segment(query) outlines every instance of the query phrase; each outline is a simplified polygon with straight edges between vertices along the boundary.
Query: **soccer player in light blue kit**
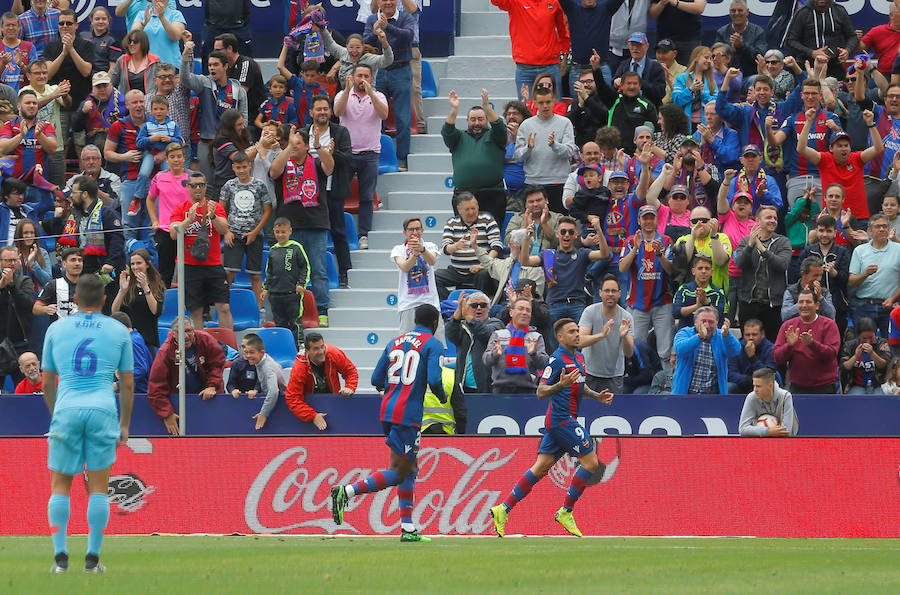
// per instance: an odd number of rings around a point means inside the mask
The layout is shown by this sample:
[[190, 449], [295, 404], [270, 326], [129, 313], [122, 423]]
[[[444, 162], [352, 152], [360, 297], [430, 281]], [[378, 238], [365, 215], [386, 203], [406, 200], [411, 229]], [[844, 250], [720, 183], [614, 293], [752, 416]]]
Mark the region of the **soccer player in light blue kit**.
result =
[[381, 419], [387, 443], [391, 451], [390, 468], [376, 472], [364, 480], [345, 486], [334, 486], [331, 491], [333, 521], [339, 525], [343, 523], [343, 511], [351, 497], [397, 486], [401, 519], [401, 542], [430, 542], [430, 538], [419, 535], [412, 521], [415, 482], [417, 474], [416, 459], [419, 446], [424, 397], [427, 386], [443, 403], [448, 399], [443, 389], [440, 359], [444, 347], [433, 335], [437, 328], [440, 314], [433, 305], [421, 305], [415, 309], [413, 330], [403, 334], [387, 345], [372, 374], [372, 384], [384, 394], [381, 405]]
[[[50, 573], [65, 573], [68, 569], [68, 551], [66, 545], [66, 534], [70, 511], [69, 496], [74, 475], [81, 474], [86, 465], [89, 500], [87, 512], [89, 532], [84, 571], [90, 573], [105, 572], [105, 567], [98, 561], [104, 532], [109, 516], [107, 489], [111, 465], [116, 460], [116, 448], [127, 441], [134, 394], [133, 365], [133, 349], [128, 329], [116, 320], [101, 314], [104, 298], [104, 284], [98, 275], [83, 275], [77, 283], [75, 300], [80, 311], [54, 322], [46, 333], [43, 350], [43, 367], [44, 397], [51, 414], [49, 436], [48, 466], [51, 472], [51, 496], [48, 503], [48, 519], [56, 557]], [[118, 419], [113, 384], [116, 370], [119, 374], [120, 390]]]
[[556, 461], [566, 453], [579, 459], [580, 465], [572, 480], [563, 505], [556, 513], [555, 518], [568, 532], [578, 537], [582, 537], [571, 512], [591, 477], [600, 466], [592, 439], [576, 418], [582, 395], [609, 405], [615, 395], [606, 389], [598, 393], [590, 389], [585, 383], [585, 369], [584, 360], [578, 349], [580, 341], [578, 324], [570, 318], [562, 318], [553, 325], [559, 346], [549, 359], [537, 389], [537, 398], [550, 398], [545, 420], [546, 431], [539, 446], [537, 460], [518, 482], [508, 497], [500, 504], [490, 509], [499, 538], [504, 536], [509, 513], [515, 505], [529, 494], [534, 485], [547, 474]]

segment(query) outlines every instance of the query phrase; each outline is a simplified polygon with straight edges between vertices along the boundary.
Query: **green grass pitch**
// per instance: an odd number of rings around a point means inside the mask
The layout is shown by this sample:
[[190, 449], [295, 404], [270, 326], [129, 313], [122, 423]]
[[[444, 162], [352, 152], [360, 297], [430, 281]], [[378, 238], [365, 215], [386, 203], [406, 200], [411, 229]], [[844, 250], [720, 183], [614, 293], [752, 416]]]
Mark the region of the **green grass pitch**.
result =
[[106, 575], [85, 575], [81, 570], [86, 538], [69, 537], [71, 564], [69, 574], [49, 576], [52, 549], [49, 537], [0, 537], [0, 592], [48, 595], [55, 593], [416, 593], [610, 592], [661, 593], [853, 593], [900, 593], [900, 540], [821, 539], [647, 538], [437, 538], [430, 544], [401, 544], [398, 538], [299, 537], [115, 536], [105, 538], [102, 560], [109, 570]]

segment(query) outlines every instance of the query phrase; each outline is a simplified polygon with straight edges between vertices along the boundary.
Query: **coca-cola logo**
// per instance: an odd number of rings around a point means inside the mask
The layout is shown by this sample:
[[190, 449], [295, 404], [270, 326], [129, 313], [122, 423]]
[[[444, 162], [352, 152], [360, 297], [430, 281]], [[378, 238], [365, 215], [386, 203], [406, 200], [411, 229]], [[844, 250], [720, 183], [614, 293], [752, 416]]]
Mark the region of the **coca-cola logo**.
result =
[[[604, 438], [595, 439], [595, 447], [599, 462], [598, 468], [588, 481], [588, 485], [609, 481], [617, 470], [621, 457], [621, 439], [615, 436], [613, 439], [607, 438], [604, 444]], [[559, 489], [568, 490], [572, 477], [577, 469], [578, 465], [575, 459], [568, 454], [564, 454], [554, 465], [547, 474], [550, 479]]]
[[[323, 467], [315, 471], [309, 461], [309, 452], [306, 447], [300, 446], [285, 450], [270, 460], [259, 473], [249, 489], [245, 500], [244, 517], [249, 530], [259, 533], [280, 533], [302, 528], [317, 528], [328, 534], [343, 532], [387, 534], [399, 530], [397, 490], [385, 490], [352, 498], [345, 510], [344, 523], [339, 527], [333, 523], [330, 512], [330, 488], [334, 485], [343, 485], [361, 480], [371, 475], [374, 469], [357, 467], [345, 471], [342, 476], [335, 467]], [[504, 455], [500, 448], [490, 448], [475, 456], [457, 448], [447, 447], [440, 448], [426, 447], [419, 451], [416, 501], [412, 518], [420, 530], [443, 534], [482, 534], [492, 525], [489, 509], [501, 498], [501, 491], [484, 489], [483, 484], [492, 472], [501, 468], [516, 456], [516, 450]], [[363, 518], [368, 522], [369, 528], [357, 528]], [[361, 517], [353, 511], [367, 508], [367, 514]], [[451, 484], [445, 478], [455, 478], [455, 483]], [[439, 476], [445, 481], [435, 481]]]

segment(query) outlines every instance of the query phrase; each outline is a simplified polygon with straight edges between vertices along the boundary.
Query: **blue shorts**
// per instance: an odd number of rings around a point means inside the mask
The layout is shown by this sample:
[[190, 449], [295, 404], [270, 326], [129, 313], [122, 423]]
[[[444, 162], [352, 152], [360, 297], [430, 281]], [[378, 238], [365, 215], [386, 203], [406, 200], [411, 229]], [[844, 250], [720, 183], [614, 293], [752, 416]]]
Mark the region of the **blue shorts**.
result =
[[109, 468], [116, 459], [116, 447], [120, 434], [118, 419], [115, 413], [101, 409], [91, 408], [69, 408], [54, 413], [48, 434], [48, 466], [51, 470], [68, 475], [75, 475], [81, 473], [86, 465], [89, 472]]
[[386, 435], [385, 443], [394, 452], [403, 456], [412, 462], [416, 461], [420, 440], [420, 429], [415, 427], [390, 423], [391, 422], [382, 422], [384, 434]]
[[587, 455], [594, 450], [594, 442], [583, 427], [578, 423], [573, 421], [558, 427], [547, 429], [540, 444], [538, 454], [554, 454], [559, 459], [563, 453], [567, 453], [576, 458]]

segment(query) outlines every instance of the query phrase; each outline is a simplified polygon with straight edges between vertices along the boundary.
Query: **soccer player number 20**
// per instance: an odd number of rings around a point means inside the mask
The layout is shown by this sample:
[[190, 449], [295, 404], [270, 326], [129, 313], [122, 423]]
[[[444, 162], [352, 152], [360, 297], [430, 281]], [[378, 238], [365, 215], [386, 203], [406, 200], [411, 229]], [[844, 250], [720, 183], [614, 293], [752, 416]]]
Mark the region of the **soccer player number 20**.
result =
[[396, 384], [411, 385], [415, 380], [416, 374], [420, 358], [419, 351], [412, 350], [405, 352], [399, 349], [394, 349], [389, 354], [390, 365], [388, 371], [388, 382], [391, 384]]
[[94, 338], [89, 338], [79, 343], [74, 354], [74, 370], [79, 376], [86, 377], [94, 375], [96, 371], [98, 359], [96, 353], [88, 346], [93, 342]]

